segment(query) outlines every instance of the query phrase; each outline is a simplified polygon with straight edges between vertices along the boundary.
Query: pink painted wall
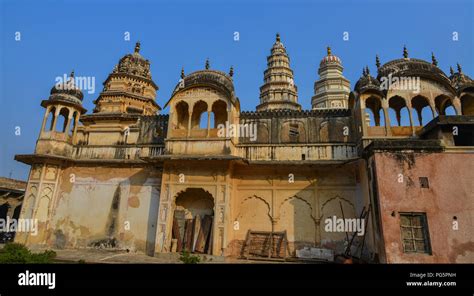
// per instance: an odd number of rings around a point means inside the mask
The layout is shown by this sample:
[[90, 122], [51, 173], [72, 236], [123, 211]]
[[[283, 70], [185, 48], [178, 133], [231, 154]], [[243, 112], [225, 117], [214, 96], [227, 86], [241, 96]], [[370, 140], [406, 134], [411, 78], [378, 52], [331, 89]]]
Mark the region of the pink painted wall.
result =
[[[380, 213], [387, 263], [468, 263], [474, 263], [474, 153], [414, 153], [412, 159], [405, 154], [386, 152], [377, 152], [375, 156], [376, 175], [378, 186], [378, 190]], [[399, 212], [426, 212], [431, 243], [432, 255], [417, 253], [404, 253], [401, 237]], [[430, 189], [421, 188], [418, 177], [428, 177]], [[459, 230], [453, 230], [453, 216], [457, 217]], [[398, 182], [399, 174], [403, 174], [403, 183]], [[396, 216], [391, 216], [394, 211]]]

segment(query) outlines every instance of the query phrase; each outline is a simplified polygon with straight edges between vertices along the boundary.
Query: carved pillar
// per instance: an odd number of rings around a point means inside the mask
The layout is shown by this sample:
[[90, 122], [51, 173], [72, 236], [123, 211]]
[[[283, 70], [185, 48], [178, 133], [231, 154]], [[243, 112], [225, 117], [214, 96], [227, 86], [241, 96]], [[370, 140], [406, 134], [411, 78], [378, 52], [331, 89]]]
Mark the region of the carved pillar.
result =
[[211, 112], [209, 109], [207, 112], [207, 137], [211, 136], [210, 135], [210, 116]]
[[192, 116], [193, 112], [191, 111], [190, 110], [188, 117], [188, 126], [187, 137], [190, 137], [191, 131], [191, 126]]
[[56, 131], [56, 125], [57, 119], [59, 115], [60, 110], [60, 106], [58, 106], [55, 111], [55, 113], [53, 117], [52, 124], [52, 129], [50, 130], [55, 131]]
[[42, 124], [40, 133], [41, 133], [45, 130], [45, 126], [47, 119], [49, 115], [50, 110], [50, 106], [48, 106], [45, 113]]

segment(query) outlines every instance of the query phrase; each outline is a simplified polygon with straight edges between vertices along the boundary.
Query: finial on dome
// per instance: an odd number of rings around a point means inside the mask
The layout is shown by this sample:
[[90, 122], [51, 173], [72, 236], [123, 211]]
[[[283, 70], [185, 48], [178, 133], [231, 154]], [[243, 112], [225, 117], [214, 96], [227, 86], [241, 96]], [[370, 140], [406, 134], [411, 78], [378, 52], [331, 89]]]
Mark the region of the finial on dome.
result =
[[376, 56], [376, 65], [377, 69], [380, 68], [381, 65], [380, 60], [378, 54]]
[[233, 77], [234, 71], [233, 65], [232, 67], [231, 65], [229, 72], [229, 76], [232, 77]]
[[437, 60], [433, 52], [432, 53], [432, 64], [435, 66], [439, 65], [438, 64]]
[[452, 66], [450, 66], [450, 74], [451, 76], [454, 75], [454, 71]]
[[331, 56], [332, 52], [331, 54], [331, 47], [328, 46], [327, 49], [327, 55], [330, 56]]
[[366, 72], [367, 76], [370, 76], [370, 71], [368, 66], [366, 66]]
[[404, 45], [403, 52], [403, 56], [404, 58], [408, 58], [408, 52], [406, 46], [407, 45]]
[[75, 70], [72, 70], [70, 74], [70, 78], [74, 78], [74, 74], [75, 76], [74, 71]]
[[362, 75], [365, 77], [367, 76], [366, 69], [364, 66], [363, 69]]
[[457, 67], [458, 73], [462, 74], [460, 73], [462, 73], [462, 69], [460, 64], [458, 63], [457, 62]]
[[281, 42], [280, 35], [279, 33], [276, 33], [276, 42]]
[[205, 69], [209, 69], [210, 67], [209, 58], [207, 58], [206, 61], [205, 65]]
[[181, 76], [180, 76], [183, 80], [185, 76], [184, 67], [181, 69]]
[[139, 53], [140, 49], [140, 43], [141, 42], [137, 41], [135, 47], [135, 51], [134, 49], [135, 53]]

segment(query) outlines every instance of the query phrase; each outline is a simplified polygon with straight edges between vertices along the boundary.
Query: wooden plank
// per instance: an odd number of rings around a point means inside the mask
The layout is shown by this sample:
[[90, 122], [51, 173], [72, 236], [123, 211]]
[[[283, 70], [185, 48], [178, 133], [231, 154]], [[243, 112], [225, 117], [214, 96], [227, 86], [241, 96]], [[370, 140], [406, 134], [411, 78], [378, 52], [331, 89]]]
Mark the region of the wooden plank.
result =
[[193, 220], [193, 235], [192, 252], [196, 251], [195, 250], [195, 249], [198, 237], [201, 230], [201, 219], [199, 215], [196, 215]]
[[177, 252], [181, 252], [182, 248], [182, 244], [179, 227], [178, 220], [176, 216], [174, 216], [173, 219], [172, 236], [173, 238], [177, 240]]
[[184, 250], [190, 252], [191, 252], [192, 248], [193, 240], [193, 219], [186, 219], [185, 224], [184, 246]]
[[196, 241], [195, 251], [201, 253], [205, 253], [206, 251], [206, 245], [208, 245], [208, 242], [212, 225], [212, 217], [208, 215], [205, 215], [202, 220], [201, 230], [199, 233], [197, 243]]

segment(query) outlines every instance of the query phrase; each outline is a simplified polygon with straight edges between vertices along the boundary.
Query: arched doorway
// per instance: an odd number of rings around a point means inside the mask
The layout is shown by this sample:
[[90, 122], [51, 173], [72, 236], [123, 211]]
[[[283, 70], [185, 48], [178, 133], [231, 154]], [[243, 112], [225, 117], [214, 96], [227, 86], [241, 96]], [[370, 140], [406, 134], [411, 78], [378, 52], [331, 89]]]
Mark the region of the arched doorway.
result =
[[213, 223], [214, 217], [214, 199], [210, 193], [201, 188], [188, 188], [177, 195], [175, 203], [176, 207], [174, 212], [172, 234], [172, 251], [180, 252], [185, 251], [193, 253], [211, 254], [212, 250]]

